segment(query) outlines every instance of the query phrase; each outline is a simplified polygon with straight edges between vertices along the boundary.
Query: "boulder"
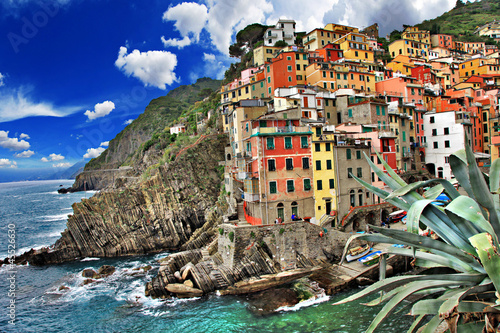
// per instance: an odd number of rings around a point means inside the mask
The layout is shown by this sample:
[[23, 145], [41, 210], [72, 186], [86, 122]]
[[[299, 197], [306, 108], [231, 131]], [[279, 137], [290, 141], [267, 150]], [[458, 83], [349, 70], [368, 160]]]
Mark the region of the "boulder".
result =
[[83, 285], [85, 285], [95, 282], [95, 280], [90, 278], [89, 279], [85, 279], [82, 284]]
[[275, 312], [278, 308], [282, 307], [287, 306], [287, 307], [296, 305], [299, 301], [295, 291], [287, 288], [274, 288], [249, 295], [248, 300], [249, 303], [247, 307], [251, 312], [257, 315], [266, 315]]
[[146, 272], [152, 269], [152, 266], [151, 265], [147, 265], [140, 268], [145, 272]]
[[371, 279], [364, 277], [359, 277], [357, 278], [356, 279], [356, 283], [360, 286], [365, 286], [370, 285], [374, 283], [375, 283], [375, 281]]
[[82, 277], [88, 278], [92, 278], [96, 276], [98, 274], [92, 269], [84, 269], [82, 273]]
[[176, 295], [177, 297], [182, 298], [200, 297], [203, 295], [203, 291], [199, 289], [190, 287], [183, 284], [168, 284], [165, 288], [170, 292]]
[[182, 283], [185, 285], [191, 288], [195, 287], [194, 286], [193, 282], [190, 280], [186, 280]]
[[61, 291], [65, 290], [69, 290], [70, 288], [66, 286], [62, 285], [61, 285], [58, 290]]
[[106, 277], [113, 274], [114, 273], [116, 269], [114, 266], [108, 265], [104, 265], [99, 268], [97, 273], [99, 276], [100, 277]]
[[194, 267], [194, 265], [190, 262], [181, 269], [182, 273], [181, 271], [182, 276], [182, 280], [186, 280], [188, 276], [188, 275]]
[[182, 282], [183, 280], [181, 275], [179, 271], [177, 271], [174, 273], [174, 277], [179, 281]]

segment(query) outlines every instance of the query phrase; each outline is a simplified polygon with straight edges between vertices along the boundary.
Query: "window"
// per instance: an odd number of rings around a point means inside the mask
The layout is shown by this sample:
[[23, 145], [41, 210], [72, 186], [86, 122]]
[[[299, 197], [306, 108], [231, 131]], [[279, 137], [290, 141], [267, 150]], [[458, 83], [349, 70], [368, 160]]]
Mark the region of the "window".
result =
[[286, 170], [293, 170], [293, 159], [291, 158], [286, 158]]
[[405, 142], [406, 142], [406, 132], [404, 131], [402, 131], [402, 141]]
[[361, 159], [361, 151], [360, 150], [356, 150], [356, 157], [357, 159]]
[[352, 109], [348, 109], [348, 117], [352, 117]]
[[[321, 136], [321, 129], [322, 128], [318, 127], [316, 129], [316, 136]], [[317, 151], [319, 151], [318, 149]]]
[[325, 143], [325, 151], [331, 151], [331, 144], [329, 143]]
[[445, 148], [449, 148], [450, 146], [450, 141], [447, 140], [444, 142]]
[[303, 157], [302, 160], [302, 168], [305, 169], [309, 169], [309, 158], [307, 157]]
[[357, 176], [358, 178], [362, 178], [362, 169], [363, 168], [359, 167], [357, 169]]
[[327, 160], [326, 163], [326, 168], [327, 170], [331, 170], [332, 168], [332, 160]]
[[433, 142], [433, 148], [437, 149], [438, 147], [438, 142]]
[[432, 129], [432, 136], [436, 136], [437, 134], [437, 129]]
[[449, 135], [449, 128], [445, 127], [447, 128], [444, 128], [444, 135]]
[[269, 184], [269, 193], [272, 194], [276, 194], [277, 192], [277, 182], [275, 181], [270, 181]]
[[317, 189], [318, 190], [322, 190], [322, 180], [317, 180], [317, 187], [316, 185]]
[[352, 168], [348, 168], [347, 170], [348, 176], [348, 178], [352, 178]]
[[293, 147], [292, 142], [292, 138], [290, 137], [285, 137], [285, 149], [292, 149]]
[[335, 188], [335, 184], [334, 179], [329, 179], [329, 187], [330, 189], [334, 189]]
[[308, 138], [306, 137], [301, 137], [301, 148], [307, 148], [309, 147], [308, 142]]
[[376, 115], [380, 115], [380, 106], [378, 105], [376, 105]]
[[351, 158], [351, 149], [346, 149], [346, 159], [350, 160]]
[[268, 162], [268, 170], [271, 171], [276, 171], [276, 167], [275, 160], [273, 159], [269, 159]]
[[294, 192], [294, 180], [287, 180], [287, 192]]
[[267, 145], [267, 149], [275, 149], [274, 142], [274, 138], [270, 137], [266, 138]]
[[430, 118], [430, 123], [434, 123], [435, 121], [434, 117], [432, 115]]
[[251, 142], [247, 142], [246, 147], [246, 151], [251, 153]]
[[309, 179], [305, 179], [303, 180], [304, 190], [307, 191], [311, 190], [311, 180]]
[[315, 150], [316, 152], [320, 152], [321, 150], [321, 144], [319, 143], [315, 143]]
[[318, 160], [316, 162], [316, 170], [321, 170], [321, 162], [322, 161]]
[[445, 163], [447, 163], [448, 165], [449, 161], [449, 156], [446, 156], [445, 159]]

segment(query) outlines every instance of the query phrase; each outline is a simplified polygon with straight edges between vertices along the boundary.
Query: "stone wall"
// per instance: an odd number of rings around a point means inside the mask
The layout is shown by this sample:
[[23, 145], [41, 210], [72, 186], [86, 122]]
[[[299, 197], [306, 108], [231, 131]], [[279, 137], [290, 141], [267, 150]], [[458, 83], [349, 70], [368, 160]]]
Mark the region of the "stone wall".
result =
[[[334, 230], [324, 233], [323, 228], [307, 222], [291, 222], [275, 225], [251, 226], [236, 226], [228, 224], [221, 225], [219, 230], [218, 251], [227, 267], [232, 268], [245, 257], [252, 247], [258, 245], [265, 248], [271, 258], [278, 263], [280, 270], [288, 270], [300, 267], [309, 260], [332, 260], [341, 256], [344, 244], [350, 235]], [[322, 231], [324, 236], [319, 236]]]

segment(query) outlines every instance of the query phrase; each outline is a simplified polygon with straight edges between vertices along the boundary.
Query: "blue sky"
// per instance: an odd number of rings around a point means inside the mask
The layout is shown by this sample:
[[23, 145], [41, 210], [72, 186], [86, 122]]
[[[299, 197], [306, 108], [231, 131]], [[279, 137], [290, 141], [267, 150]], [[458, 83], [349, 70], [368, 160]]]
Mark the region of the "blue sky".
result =
[[275, 24], [280, 17], [297, 20], [297, 31], [308, 31], [331, 22], [348, 24], [362, 27], [378, 22], [383, 34], [401, 28], [401, 23], [414, 24], [448, 10], [455, 4], [454, 0], [427, 0], [416, 3], [398, 0], [365, 2], [361, 0], [328, 0], [303, 2], [298, 0], [210, 0], [195, 2], [176, 2], [157, 0], [1, 0], [0, 7], [0, 181], [17, 180], [65, 168], [83, 159], [88, 160], [103, 151], [111, 139], [142, 112], [151, 99], [164, 95], [179, 85], [192, 83], [201, 77], [221, 78], [228, 65], [235, 60], [228, 57], [228, 47], [237, 31], [252, 23]]

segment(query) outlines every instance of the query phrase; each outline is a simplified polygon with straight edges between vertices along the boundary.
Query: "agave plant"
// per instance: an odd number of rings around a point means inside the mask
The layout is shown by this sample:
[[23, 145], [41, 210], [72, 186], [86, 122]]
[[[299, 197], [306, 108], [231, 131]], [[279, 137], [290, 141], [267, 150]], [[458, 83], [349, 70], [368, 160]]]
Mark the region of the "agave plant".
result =
[[[367, 159], [375, 173], [392, 189], [391, 193], [375, 187], [356, 177], [357, 181], [386, 201], [408, 212], [407, 231], [373, 227], [379, 233], [355, 235], [346, 243], [344, 255], [353, 239], [392, 244], [405, 244], [406, 248], [390, 247], [385, 253], [413, 257], [415, 266], [429, 268], [429, 272], [446, 271], [446, 274], [433, 273], [393, 277], [381, 280], [366, 289], [335, 304], [350, 302], [380, 292], [380, 297], [365, 305], [385, 304], [366, 331], [373, 332], [386, 317], [390, 315], [403, 300], [409, 300], [412, 306], [409, 314], [416, 317], [408, 332], [434, 332], [445, 320], [451, 333], [458, 332], [499, 332], [500, 306], [500, 258], [499, 249], [500, 227], [500, 159], [493, 162], [489, 176], [481, 172], [477, 165], [471, 147], [466, 148], [451, 155], [449, 160], [454, 176], [468, 195], [461, 195], [450, 181], [442, 179], [434, 179], [408, 184], [395, 173], [380, 156], [387, 174]], [[442, 208], [431, 203], [444, 191], [452, 201]], [[435, 239], [418, 235], [419, 227], [432, 229], [439, 238]], [[433, 184], [422, 196], [417, 192]], [[382, 267], [381, 277], [386, 275]]]

